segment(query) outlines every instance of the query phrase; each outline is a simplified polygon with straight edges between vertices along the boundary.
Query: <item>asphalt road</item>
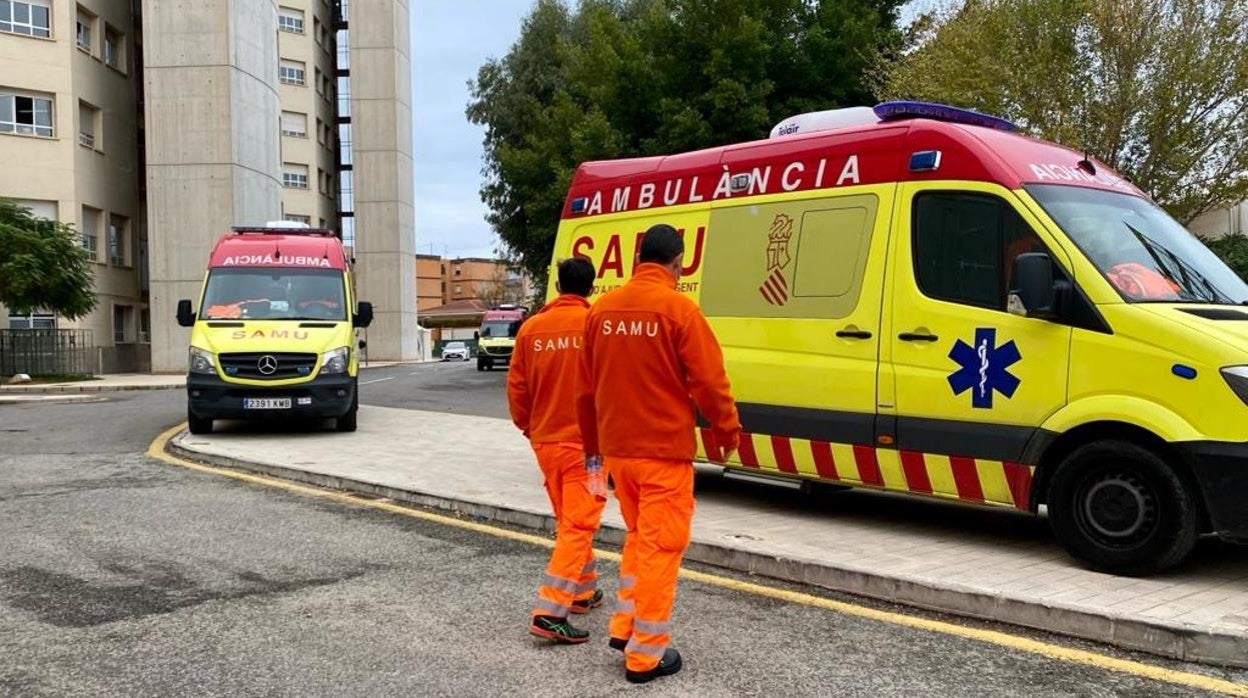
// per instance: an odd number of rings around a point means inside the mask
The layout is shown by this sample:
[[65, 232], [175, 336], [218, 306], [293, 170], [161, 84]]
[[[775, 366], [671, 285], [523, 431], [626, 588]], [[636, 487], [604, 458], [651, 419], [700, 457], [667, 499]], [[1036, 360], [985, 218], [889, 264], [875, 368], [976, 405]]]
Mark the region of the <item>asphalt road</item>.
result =
[[[527, 614], [547, 551], [536, 546], [351, 504], [335, 502], [205, 474], [149, 459], [142, 452], [161, 429], [181, 420], [183, 397], [179, 391], [107, 394], [101, 403], [0, 407], [0, 695], [266, 695], [595, 696], [637, 691], [655, 695], [1155, 696], [1199, 694], [1185, 687], [1011, 650], [967, 639], [874, 621], [697, 583], [682, 583], [674, 618], [676, 642], [686, 657], [686, 671], [641, 689], [623, 682], [621, 657], [605, 646], [605, 608], [585, 620], [595, 640], [582, 647], [551, 647], [526, 635]], [[365, 402], [500, 416], [502, 372], [478, 374], [473, 364], [369, 370], [363, 390]], [[1210, 670], [1137, 657], [1166, 667], [1203, 673]], [[604, 589], [613, 587], [613, 566], [603, 563]]]

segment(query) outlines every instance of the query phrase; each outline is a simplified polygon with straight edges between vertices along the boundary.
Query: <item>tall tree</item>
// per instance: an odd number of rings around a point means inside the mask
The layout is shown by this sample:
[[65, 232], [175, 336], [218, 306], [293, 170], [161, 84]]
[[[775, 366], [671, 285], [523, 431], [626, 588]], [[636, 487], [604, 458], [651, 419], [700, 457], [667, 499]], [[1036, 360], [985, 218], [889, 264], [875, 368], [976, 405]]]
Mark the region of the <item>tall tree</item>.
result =
[[56, 221], [33, 216], [29, 209], [17, 205], [11, 201], [0, 199], [0, 303], [19, 313], [28, 313], [38, 309], [44, 309], [70, 319], [82, 318], [93, 310], [97, 302], [93, 289], [93, 266], [81, 245], [79, 235], [69, 226]]
[[968, 0], [959, 9], [921, 19], [911, 49], [885, 72], [886, 92], [890, 97], [922, 99], [965, 106], [1013, 119], [1032, 134], [1091, 152], [1134, 182], [1185, 224], [1205, 212], [1248, 196], [1248, 50], [1248, 0]]
[[509, 253], [539, 284], [545, 277], [561, 208], [576, 165], [589, 160], [672, 153], [763, 137], [774, 124], [795, 113], [872, 102], [872, 78], [882, 59], [901, 46], [896, 14], [903, 0], [581, 0], [574, 10], [559, 0], [539, 0], [521, 28], [520, 38], [505, 57], [485, 63], [473, 85], [468, 118], [486, 129], [482, 197], [490, 209], [489, 220]]

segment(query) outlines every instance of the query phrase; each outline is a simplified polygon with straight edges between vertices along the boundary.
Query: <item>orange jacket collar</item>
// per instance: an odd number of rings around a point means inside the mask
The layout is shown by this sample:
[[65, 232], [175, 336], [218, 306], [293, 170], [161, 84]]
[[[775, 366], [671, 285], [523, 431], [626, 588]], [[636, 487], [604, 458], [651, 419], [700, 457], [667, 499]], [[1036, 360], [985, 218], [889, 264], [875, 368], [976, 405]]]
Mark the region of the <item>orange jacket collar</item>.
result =
[[573, 306], [578, 306], [586, 308], [590, 307], [589, 300], [576, 294], [566, 293], [558, 296], [549, 302], [539, 310], [539, 314], [558, 308]]
[[651, 283], [663, 285], [674, 290], [677, 286], [678, 279], [665, 267], [659, 264], [651, 262], [638, 265], [630, 282]]

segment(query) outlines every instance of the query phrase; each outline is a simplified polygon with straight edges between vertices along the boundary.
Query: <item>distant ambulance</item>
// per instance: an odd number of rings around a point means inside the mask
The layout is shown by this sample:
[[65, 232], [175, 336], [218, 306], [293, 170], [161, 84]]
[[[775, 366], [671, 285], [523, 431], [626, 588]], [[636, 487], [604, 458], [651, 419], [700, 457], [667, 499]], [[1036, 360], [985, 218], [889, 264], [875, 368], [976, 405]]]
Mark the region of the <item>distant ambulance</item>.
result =
[[[888, 103], [797, 117], [778, 125], [768, 140], [664, 157], [587, 163], [577, 169], [563, 211], [552, 263], [575, 255], [591, 259], [598, 271], [596, 295], [618, 287], [632, 274], [638, 241], [649, 226], [662, 221], [682, 230], [687, 248], [678, 289], [699, 302], [722, 344], [746, 433], [729, 467], [782, 477], [894, 491], [1033, 512], [1045, 504], [1054, 533], [1071, 554], [1091, 567], [1137, 575], [1171, 567], [1186, 557], [1203, 531], [1234, 541], [1248, 541], [1248, 307], [1248, 286], [1184, 228], [1106, 165], [1058, 145], [1018, 135], [1010, 123], [975, 112], [922, 103]], [[705, 429], [698, 436], [700, 454], [720, 461], [719, 446]], [[604, 326], [586, 331], [630, 334], [629, 328]]]
[[525, 307], [514, 305], [500, 305], [485, 311], [481, 327], [476, 334], [478, 339], [477, 354], [477, 371], [491, 370], [496, 365], [508, 365], [514, 350], [516, 336], [527, 311]]
[[196, 313], [191, 300], [178, 301], [178, 322], [192, 328], [187, 385], [189, 430], [193, 433], [210, 433], [215, 419], [251, 419], [273, 415], [295, 415], [314, 419], [335, 418], [338, 431], [355, 431], [358, 421], [358, 360], [354, 328], [368, 327], [374, 314], [370, 303], [356, 302], [352, 276], [341, 242], [334, 232], [283, 222], [262, 227], [238, 228], [221, 238], [212, 251]]

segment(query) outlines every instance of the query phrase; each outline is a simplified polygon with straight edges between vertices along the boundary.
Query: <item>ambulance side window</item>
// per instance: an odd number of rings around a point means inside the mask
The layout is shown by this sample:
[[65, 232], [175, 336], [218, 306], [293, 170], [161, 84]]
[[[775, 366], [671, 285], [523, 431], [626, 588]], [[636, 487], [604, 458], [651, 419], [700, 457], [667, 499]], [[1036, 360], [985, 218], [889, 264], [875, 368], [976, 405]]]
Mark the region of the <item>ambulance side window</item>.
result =
[[937, 192], [921, 194], [915, 198], [913, 208], [913, 256], [916, 282], [923, 294], [934, 299], [1004, 311], [1015, 260], [1022, 253], [1047, 251], [1035, 233], [1008, 203], [994, 196], [967, 193]]

